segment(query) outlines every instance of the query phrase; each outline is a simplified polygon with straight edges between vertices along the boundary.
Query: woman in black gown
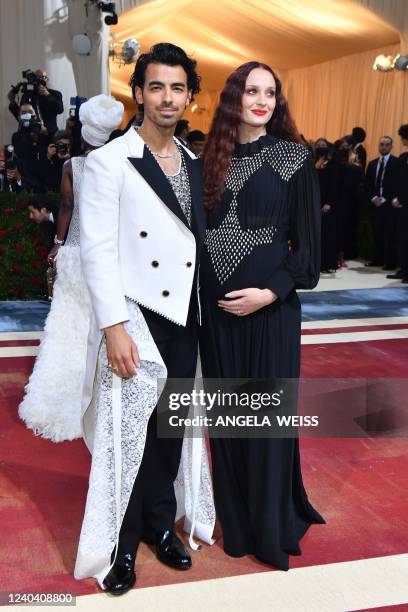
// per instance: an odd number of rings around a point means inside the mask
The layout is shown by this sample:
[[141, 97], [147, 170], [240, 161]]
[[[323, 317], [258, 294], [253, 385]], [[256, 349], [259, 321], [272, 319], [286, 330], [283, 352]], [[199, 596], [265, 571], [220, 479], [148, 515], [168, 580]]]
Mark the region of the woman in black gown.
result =
[[[270, 68], [257, 62], [250, 62], [237, 69], [228, 79], [210, 132], [204, 156], [204, 178], [205, 200], [208, 211], [208, 227], [200, 274], [203, 315], [201, 350], [203, 376], [209, 378], [298, 378], [300, 369], [300, 304], [295, 288], [313, 288], [318, 283], [320, 264], [320, 202], [318, 184], [313, 162], [307, 149], [302, 145], [281, 90], [281, 84]], [[211, 439], [215, 501], [218, 517], [222, 526], [225, 553], [235, 557], [250, 554], [283, 570], [289, 569], [289, 555], [300, 555], [299, 541], [311, 523], [325, 523], [309, 502], [302, 482], [298, 438]]]
[[336, 233], [336, 212], [334, 204], [337, 196], [338, 188], [338, 176], [337, 167], [330, 158], [330, 143], [324, 138], [319, 138], [315, 143], [315, 167], [317, 171], [320, 187], [321, 209], [321, 272], [331, 272], [336, 271], [338, 264], [338, 259]]
[[357, 229], [360, 203], [362, 191], [362, 182], [364, 178], [363, 170], [357, 159], [357, 155], [351, 150], [350, 137], [345, 137], [334, 142], [332, 160], [336, 168], [336, 174], [337, 178], [336, 187], [335, 207], [336, 213], [336, 224], [337, 246], [340, 256], [340, 267], [346, 266], [345, 260], [356, 258], [357, 252]]

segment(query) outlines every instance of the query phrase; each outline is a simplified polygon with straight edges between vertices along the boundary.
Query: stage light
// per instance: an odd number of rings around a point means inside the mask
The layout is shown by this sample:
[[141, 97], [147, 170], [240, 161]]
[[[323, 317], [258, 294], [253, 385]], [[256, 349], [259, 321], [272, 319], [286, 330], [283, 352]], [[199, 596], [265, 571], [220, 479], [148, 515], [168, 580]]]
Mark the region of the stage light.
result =
[[116, 2], [104, 2], [96, 0], [86, 0], [89, 2], [97, 6], [98, 9], [103, 13], [108, 13], [104, 20], [106, 25], [116, 25], [118, 22], [118, 16], [116, 12]]
[[137, 56], [140, 50], [140, 45], [138, 41], [134, 39], [128, 39], [124, 41], [120, 55], [122, 59], [125, 64], [130, 64], [136, 61]]
[[408, 55], [397, 55], [394, 60], [394, 69], [400, 71], [404, 71], [408, 69]]
[[392, 71], [393, 69], [393, 65], [394, 61], [392, 56], [379, 55], [376, 58], [373, 65], [373, 69], [385, 72]]
[[120, 65], [124, 64], [127, 65], [136, 62], [137, 57], [140, 51], [140, 43], [135, 39], [130, 38], [125, 40], [124, 42], [116, 42], [116, 36], [112, 33], [111, 38], [109, 46], [109, 56], [112, 61]]

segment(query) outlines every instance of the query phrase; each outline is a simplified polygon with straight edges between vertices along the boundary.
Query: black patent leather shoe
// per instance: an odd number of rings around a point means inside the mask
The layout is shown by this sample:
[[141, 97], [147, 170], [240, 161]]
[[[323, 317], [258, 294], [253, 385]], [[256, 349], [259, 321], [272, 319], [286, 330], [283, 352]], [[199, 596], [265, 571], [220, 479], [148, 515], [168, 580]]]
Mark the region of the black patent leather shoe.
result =
[[135, 559], [135, 554], [128, 553], [118, 556], [118, 557], [103, 582], [104, 585], [109, 592], [114, 595], [120, 595], [125, 593], [133, 587], [136, 581], [136, 576], [134, 571]]
[[176, 535], [172, 530], [166, 530], [165, 531], [157, 535], [156, 544], [156, 550], [157, 558], [163, 563], [173, 568], [184, 570], [191, 568], [192, 564], [191, 558], [180, 539]]

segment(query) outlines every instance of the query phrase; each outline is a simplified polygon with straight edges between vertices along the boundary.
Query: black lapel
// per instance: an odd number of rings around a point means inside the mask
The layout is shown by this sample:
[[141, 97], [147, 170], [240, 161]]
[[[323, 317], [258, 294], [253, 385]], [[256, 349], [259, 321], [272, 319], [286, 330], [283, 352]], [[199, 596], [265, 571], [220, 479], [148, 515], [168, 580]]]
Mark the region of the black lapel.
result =
[[172, 212], [188, 227], [188, 223], [172, 188], [170, 183], [161, 169], [154, 157], [145, 145], [142, 158], [136, 158], [128, 157], [128, 159], [139, 173], [140, 173], [149, 185]]
[[200, 251], [203, 240], [204, 240], [205, 228], [205, 214], [203, 204], [203, 188], [202, 165], [202, 159], [192, 159], [181, 145], [181, 149], [187, 170], [189, 180], [191, 195], [192, 219], [192, 230], [195, 236], [197, 245], [197, 250]]

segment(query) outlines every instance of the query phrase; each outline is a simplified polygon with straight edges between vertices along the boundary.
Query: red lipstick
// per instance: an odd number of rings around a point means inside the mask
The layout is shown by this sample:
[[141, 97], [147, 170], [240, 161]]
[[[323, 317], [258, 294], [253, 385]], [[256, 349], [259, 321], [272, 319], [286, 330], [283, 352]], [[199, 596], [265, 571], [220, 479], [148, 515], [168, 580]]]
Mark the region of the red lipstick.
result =
[[257, 115], [259, 116], [263, 116], [267, 114], [268, 111], [266, 110], [257, 109], [253, 109], [252, 112]]

